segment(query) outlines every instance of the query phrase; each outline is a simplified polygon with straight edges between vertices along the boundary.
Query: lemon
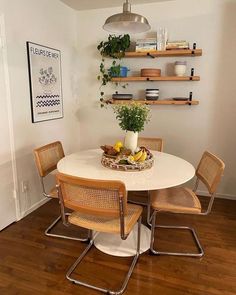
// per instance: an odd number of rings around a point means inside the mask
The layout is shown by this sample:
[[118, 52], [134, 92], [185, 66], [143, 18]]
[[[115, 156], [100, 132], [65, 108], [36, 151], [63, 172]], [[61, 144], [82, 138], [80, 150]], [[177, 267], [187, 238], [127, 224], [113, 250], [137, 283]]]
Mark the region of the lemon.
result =
[[123, 143], [121, 141], [117, 141], [115, 144], [115, 146], [120, 148], [123, 147]]
[[120, 147], [119, 147], [115, 145], [114, 148], [115, 151], [119, 153], [120, 151]]

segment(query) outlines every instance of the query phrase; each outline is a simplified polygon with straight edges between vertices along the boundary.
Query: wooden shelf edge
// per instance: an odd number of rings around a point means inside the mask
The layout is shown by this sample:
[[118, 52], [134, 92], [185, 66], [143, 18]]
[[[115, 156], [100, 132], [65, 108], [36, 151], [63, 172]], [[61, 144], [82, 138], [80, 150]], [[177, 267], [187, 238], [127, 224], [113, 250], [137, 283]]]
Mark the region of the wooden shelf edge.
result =
[[185, 76], [181, 77], [175, 76], [169, 76], [151, 77], [146, 77], [134, 76], [130, 76], [128, 77], [115, 77], [110, 80], [113, 82], [138, 82], [157, 81], [200, 81], [200, 76]]
[[118, 100], [110, 99], [105, 101], [107, 102], [105, 103], [112, 104], [129, 104], [133, 102], [135, 102], [148, 105], [197, 105], [199, 104], [199, 100], [185, 101], [165, 100], [152, 100], [154, 101], [148, 100], [142, 100], [138, 99], [128, 100]]
[[161, 57], [180, 56], [202, 56], [202, 49], [178, 49], [174, 50], [157, 51], [143, 52], [127, 52], [125, 53], [125, 57], [129, 58], [144, 57]]

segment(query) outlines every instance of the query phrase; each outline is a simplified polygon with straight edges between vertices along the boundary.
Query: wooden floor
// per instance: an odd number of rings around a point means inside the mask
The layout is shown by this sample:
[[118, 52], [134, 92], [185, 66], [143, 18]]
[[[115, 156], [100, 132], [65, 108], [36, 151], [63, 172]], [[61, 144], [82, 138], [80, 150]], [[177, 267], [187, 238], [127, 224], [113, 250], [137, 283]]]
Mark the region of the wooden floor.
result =
[[[189, 294], [200, 295], [236, 295], [236, 201], [217, 199], [214, 205], [212, 214], [206, 217], [202, 216], [177, 216], [162, 214], [158, 218], [158, 223], [177, 224], [185, 224], [195, 227], [205, 251], [205, 255], [202, 259], [178, 257], [156, 256], [150, 256], [146, 253], [142, 254], [128, 285], [125, 294], [144, 294], [177, 295]], [[64, 277], [68, 268], [85, 248], [85, 244], [78, 242], [47, 237], [43, 235], [44, 230], [59, 214], [59, 209], [56, 200], [52, 200], [19, 222], [8, 227], [0, 233], [0, 295], [49, 294], [61, 295], [70, 294], [100, 294], [100, 293], [71, 283]], [[119, 287], [119, 283], [128, 267], [130, 258], [119, 258], [106, 255], [92, 248], [77, 274], [88, 282], [97, 284], [102, 287]], [[171, 250], [185, 249], [194, 250], [191, 238], [188, 233], [161, 230], [158, 235], [160, 243], [158, 247]], [[64, 230], [60, 224], [56, 230]]]

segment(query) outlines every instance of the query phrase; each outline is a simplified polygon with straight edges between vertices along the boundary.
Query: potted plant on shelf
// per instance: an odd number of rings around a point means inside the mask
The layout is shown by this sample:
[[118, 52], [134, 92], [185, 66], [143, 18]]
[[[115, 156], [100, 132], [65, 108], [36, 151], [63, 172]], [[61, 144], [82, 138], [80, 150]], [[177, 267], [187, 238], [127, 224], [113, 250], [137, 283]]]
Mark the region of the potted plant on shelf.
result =
[[[112, 77], [117, 77], [121, 76], [121, 72], [126, 69], [116, 62], [117, 59], [121, 60], [121, 58], [125, 56], [125, 51], [129, 48], [130, 44], [130, 36], [127, 34], [123, 35], [116, 36], [114, 35], [109, 35], [107, 41], [102, 41], [97, 47], [102, 57], [102, 61], [101, 61], [99, 70], [100, 72], [97, 78], [101, 83], [100, 90], [105, 86], [111, 81]], [[110, 68], [107, 68], [105, 64], [105, 57], [108, 57], [113, 58], [112, 65]], [[100, 95], [101, 106], [104, 106], [104, 91], [100, 91]], [[121, 87], [125, 88], [127, 84], [125, 84]], [[126, 71], [127, 73], [127, 68]]]
[[149, 122], [150, 118], [150, 109], [145, 105], [135, 102], [128, 104], [124, 104], [118, 105], [113, 107], [114, 113], [116, 114], [116, 118], [119, 122], [119, 127], [120, 125], [121, 129], [126, 131], [124, 146], [129, 149], [134, 153], [137, 148], [138, 134], [140, 132], [145, 129], [144, 128], [144, 124]]

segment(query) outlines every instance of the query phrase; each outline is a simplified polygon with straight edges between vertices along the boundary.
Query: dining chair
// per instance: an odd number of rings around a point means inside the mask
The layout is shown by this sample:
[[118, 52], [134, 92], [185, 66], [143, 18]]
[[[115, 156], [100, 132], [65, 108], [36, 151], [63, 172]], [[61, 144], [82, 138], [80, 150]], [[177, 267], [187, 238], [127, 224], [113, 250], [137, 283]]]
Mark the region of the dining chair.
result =
[[143, 137], [139, 137], [138, 140], [138, 145], [139, 147], [143, 146], [151, 150], [162, 152], [163, 152], [163, 139], [161, 138], [153, 138]]
[[[133, 192], [129, 192], [129, 202], [135, 204], [141, 205], [143, 206], [147, 206], [147, 222], [151, 227], [150, 220], [150, 206], [148, 205], [150, 201], [150, 192], [148, 191], [135, 191]], [[138, 140], [138, 147], [142, 147], [143, 146], [151, 150], [162, 152], [163, 152], [163, 139], [161, 138], [141, 137], [139, 137]], [[143, 198], [147, 199], [147, 202], [135, 201], [137, 200], [130, 199], [130, 197], [133, 198], [137, 197], [139, 198]]]
[[[66, 275], [67, 279], [74, 283], [109, 294], [122, 294], [127, 286], [128, 282], [139, 256], [140, 248], [140, 234], [142, 207], [140, 206], [127, 203], [127, 196], [125, 184], [120, 181], [102, 180], [95, 180], [76, 177], [58, 173], [57, 176], [57, 185], [60, 201], [63, 220], [65, 224], [69, 223], [89, 230], [89, 244], [79, 257], [69, 269]], [[117, 291], [108, 290], [73, 278], [73, 272], [91, 248], [94, 242], [93, 231], [111, 233], [120, 235], [121, 239], [125, 240], [134, 227], [134, 226], [138, 221], [137, 244], [136, 252], [128, 272], [122, 284], [122, 287]], [[66, 208], [74, 210], [67, 220], [64, 212]]]
[[[150, 250], [152, 254], [162, 255], [160, 254], [168, 255], [202, 257], [204, 252], [196, 233], [194, 229], [186, 226], [178, 226], [156, 225], [156, 221], [157, 213], [162, 212], [177, 214], [184, 214], [207, 215], [211, 212], [216, 192], [217, 187], [220, 182], [225, 166], [224, 162], [212, 153], [205, 151], [203, 154], [196, 170], [196, 175], [197, 179], [193, 190], [186, 187], [177, 187], [153, 191], [151, 191], [151, 205], [153, 212], [151, 219], [152, 224], [151, 231], [151, 237]], [[190, 230], [194, 239], [196, 245], [200, 253], [193, 253], [165, 252], [154, 249], [154, 240], [155, 228], [178, 229]], [[196, 194], [199, 182], [202, 182], [206, 187], [210, 195], [209, 203], [206, 210], [202, 209], [200, 201]]]
[[[56, 173], [57, 165], [58, 161], [64, 157], [64, 151], [61, 142], [57, 141], [34, 149], [34, 153], [35, 159], [36, 164], [40, 178], [42, 188], [43, 196], [50, 199], [54, 198], [58, 198], [58, 195], [56, 187], [56, 179], [55, 184], [47, 193], [45, 186], [44, 179], [50, 174]], [[57, 224], [62, 218], [61, 214], [45, 231], [45, 235], [53, 237], [82, 241], [86, 241], [88, 239], [81, 239], [76, 237], [72, 237], [59, 234], [51, 233], [51, 231]], [[66, 213], [67, 217], [71, 213]]]

